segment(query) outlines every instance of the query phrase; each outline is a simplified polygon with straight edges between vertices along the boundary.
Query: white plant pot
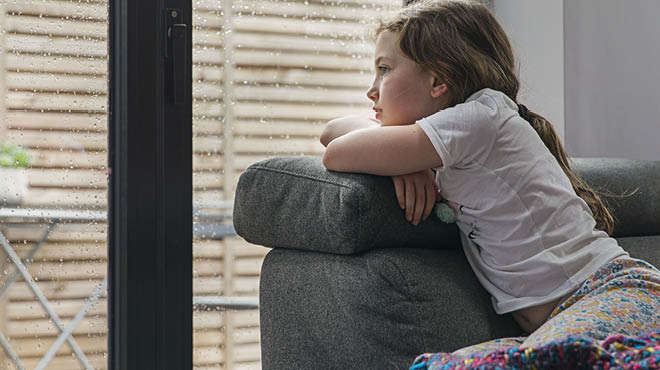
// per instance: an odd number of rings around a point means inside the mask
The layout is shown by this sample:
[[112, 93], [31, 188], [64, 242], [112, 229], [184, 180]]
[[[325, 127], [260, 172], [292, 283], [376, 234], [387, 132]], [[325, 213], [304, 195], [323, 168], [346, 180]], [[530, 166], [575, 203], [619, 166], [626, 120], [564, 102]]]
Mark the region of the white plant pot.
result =
[[12, 168], [0, 167], [0, 206], [6, 207], [7, 206], [15, 206], [19, 205], [26, 195], [28, 187], [27, 171], [23, 168]]

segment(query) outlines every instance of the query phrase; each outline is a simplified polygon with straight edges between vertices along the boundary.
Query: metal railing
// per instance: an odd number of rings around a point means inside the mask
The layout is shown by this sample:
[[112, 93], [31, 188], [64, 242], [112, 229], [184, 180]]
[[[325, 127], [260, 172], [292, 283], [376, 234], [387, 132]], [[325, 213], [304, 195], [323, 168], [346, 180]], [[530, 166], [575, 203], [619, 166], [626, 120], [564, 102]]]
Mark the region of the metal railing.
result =
[[[107, 222], [107, 215], [106, 211], [54, 209], [45, 209], [1, 208], [0, 213], [0, 226], [13, 227], [45, 225], [42, 235], [23, 259], [18, 256], [0, 229], [0, 244], [15, 268], [14, 272], [9, 275], [0, 289], [0, 300], [4, 297], [9, 288], [18, 278], [22, 277], [59, 331], [58, 337], [42, 358], [35, 369], [42, 370], [48, 365], [64, 342], [68, 342], [84, 369], [93, 369], [83, 351], [72, 336], [73, 331], [103, 294], [107, 286], [107, 277], [96, 287], [69, 324], [65, 326], [27, 269], [36, 253], [41, 249], [51, 233], [61, 223]], [[231, 210], [234, 204], [230, 201], [222, 202], [197, 202], [193, 204], [193, 238], [218, 240], [236, 235], [234, 228], [227, 220], [231, 220]], [[221, 309], [242, 310], [259, 308], [258, 297], [194, 296], [192, 303], [196, 309]], [[25, 369], [6, 337], [0, 331], [0, 345], [8, 356], [19, 370]], [[223, 211], [230, 214], [217, 214], [217, 211]]]

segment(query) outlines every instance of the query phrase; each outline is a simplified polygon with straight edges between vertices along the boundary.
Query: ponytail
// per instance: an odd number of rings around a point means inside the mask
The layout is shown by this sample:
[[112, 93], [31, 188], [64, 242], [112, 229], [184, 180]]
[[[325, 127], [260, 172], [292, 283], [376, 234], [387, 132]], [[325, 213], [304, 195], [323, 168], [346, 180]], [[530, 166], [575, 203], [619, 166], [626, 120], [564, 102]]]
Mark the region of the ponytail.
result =
[[560, 166], [569, 179], [576, 194], [586, 202], [590, 209], [596, 222], [596, 228], [605, 231], [608, 235], [612, 235], [614, 222], [612, 216], [595, 190], [588, 185], [576, 174], [571, 170], [568, 157], [552, 124], [540, 115], [528, 110], [524, 105], [520, 105], [519, 110], [522, 118], [528, 121], [538, 134], [546, 146], [557, 160]]

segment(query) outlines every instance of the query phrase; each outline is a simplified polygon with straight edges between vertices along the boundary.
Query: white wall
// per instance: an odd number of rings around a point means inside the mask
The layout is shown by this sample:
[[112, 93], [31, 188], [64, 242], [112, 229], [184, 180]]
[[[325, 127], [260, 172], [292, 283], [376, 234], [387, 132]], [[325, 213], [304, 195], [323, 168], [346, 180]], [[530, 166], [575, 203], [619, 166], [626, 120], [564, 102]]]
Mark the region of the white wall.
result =
[[615, 0], [581, 0], [577, 1], [565, 1], [565, 40], [566, 63], [565, 67], [567, 86], [566, 93], [567, 151], [576, 156], [599, 156], [654, 160], [660, 160], [660, 24], [657, 20], [660, 13], [660, 1], [636, 0], [619, 1]]
[[521, 88], [518, 98], [520, 103], [524, 104], [531, 110], [540, 114], [553, 123], [563, 141], [565, 137], [564, 99], [564, 49], [563, 0], [492, 0], [490, 2], [495, 15], [509, 37], [520, 67]]

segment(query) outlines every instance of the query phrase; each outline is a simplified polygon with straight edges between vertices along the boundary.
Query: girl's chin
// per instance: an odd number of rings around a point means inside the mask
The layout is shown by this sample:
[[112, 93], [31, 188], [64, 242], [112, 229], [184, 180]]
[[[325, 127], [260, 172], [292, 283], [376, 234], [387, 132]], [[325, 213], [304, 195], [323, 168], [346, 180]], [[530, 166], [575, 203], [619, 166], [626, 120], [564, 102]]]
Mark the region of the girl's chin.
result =
[[381, 113], [377, 113], [375, 117], [376, 117], [376, 119], [380, 121], [381, 126], [394, 126], [399, 125], [399, 123], [388, 118], [391, 118], [386, 116], [385, 116]]
[[381, 126], [403, 126], [413, 124], [420, 119], [427, 117], [425, 116], [418, 116], [414, 115], [399, 117], [394, 117], [394, 119], [391, 117], [385, 116], [380, 112], [375, 114], [375, 118], [381, 122]]
[[381, 126], [402, 126], [409, 125], [415, 123], [415, 121], [403, 123], [397, 122], [390, 122], [381, 120]]

